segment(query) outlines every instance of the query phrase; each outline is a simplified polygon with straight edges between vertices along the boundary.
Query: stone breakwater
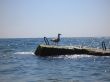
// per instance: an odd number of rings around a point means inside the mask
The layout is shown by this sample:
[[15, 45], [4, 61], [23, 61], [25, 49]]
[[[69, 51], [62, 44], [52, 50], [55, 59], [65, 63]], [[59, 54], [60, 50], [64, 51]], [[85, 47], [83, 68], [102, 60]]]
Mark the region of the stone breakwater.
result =
[[50, 45], [39, 45], [35, 51], [35, 55], [40, 56], [52, 56], [67, 55], [72, 55], [76, 54], [81, 55], [81, 54], [85, 55], [83, 54], [88, 55], [103, 56], [110, 56], [110, 50], [108, 49], [105, 51], [101, 49], [93, 48], [84, 47], [82, 48], [83, 47], [71, 46], [64, 46]]

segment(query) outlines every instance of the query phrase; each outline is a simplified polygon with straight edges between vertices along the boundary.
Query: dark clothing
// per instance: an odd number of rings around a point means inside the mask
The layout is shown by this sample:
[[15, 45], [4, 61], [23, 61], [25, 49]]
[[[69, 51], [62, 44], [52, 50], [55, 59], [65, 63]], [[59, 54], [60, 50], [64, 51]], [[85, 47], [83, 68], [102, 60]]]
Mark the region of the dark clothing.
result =
[[104, 41], [102, 41], [102, 49], [106, 51], [106, 46]]

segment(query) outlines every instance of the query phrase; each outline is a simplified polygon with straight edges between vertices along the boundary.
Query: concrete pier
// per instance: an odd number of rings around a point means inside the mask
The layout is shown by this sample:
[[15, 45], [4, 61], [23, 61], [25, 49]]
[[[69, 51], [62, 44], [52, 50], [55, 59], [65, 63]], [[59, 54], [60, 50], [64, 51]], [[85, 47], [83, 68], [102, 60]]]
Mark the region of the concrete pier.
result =
[[51, 56], [66, 55], [72, 55], [76, 54], [81, 55], [81, 54], [85, 55], [89, 55], [102, 56], [110, 56], [110, 50], [108, 49], [105, 51], [101, 49], [94, 48], [90, 48], [84, 47], [82, 48], [74, 46], [63, 46], [49, 45], [39, 45], [36, 50], [35, 53], [35, 55], [42, 56]]

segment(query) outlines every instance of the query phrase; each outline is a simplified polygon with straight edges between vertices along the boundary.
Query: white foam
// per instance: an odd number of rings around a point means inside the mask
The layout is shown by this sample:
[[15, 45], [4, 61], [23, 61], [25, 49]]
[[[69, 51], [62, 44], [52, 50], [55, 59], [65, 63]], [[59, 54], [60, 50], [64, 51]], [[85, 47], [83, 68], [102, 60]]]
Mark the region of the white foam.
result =
[[[84, 55], [86, 54], [81, 55], [75, 54], [77, 55], [62, 55], [55, 57], [52, 58], [61, 58], [68, 59], [72, 59], [85, 58], [89, 58], [94, 57], [92, 58], [101, 57], [110, 58], [110, 56], [98, 56], [88, 55]], [[95, 63], [95, 58], [94, 61]]]
[[13, 54], [32, 54], [33, 55], [35, 53], [31, 52], [16, 52]]
[[70, 59], [74, 59], [87, 57], [93, 57], [90, 55], [79, 55], [75, 54], [77, 55], [63, 55], [56, 57], [53, 58], [59, 58]]
[[72, 57], [72, 59], [75, 58], [80, 58], [89, 57], [93, 57], [90, 55], [69, 55], [71, 56], [66, 55], [66, 57], [71, 59]]

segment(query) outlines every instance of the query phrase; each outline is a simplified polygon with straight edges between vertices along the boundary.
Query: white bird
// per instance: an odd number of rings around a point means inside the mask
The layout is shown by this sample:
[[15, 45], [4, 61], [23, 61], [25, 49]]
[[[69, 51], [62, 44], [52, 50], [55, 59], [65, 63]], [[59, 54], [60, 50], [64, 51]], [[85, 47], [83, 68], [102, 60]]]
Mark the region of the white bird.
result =
[[58, 37], [53, 39], [51, 39], [51, 41], [58, 45], [58, 43], [60, 40], [60, 35], [62, 34], [58, 34]]

